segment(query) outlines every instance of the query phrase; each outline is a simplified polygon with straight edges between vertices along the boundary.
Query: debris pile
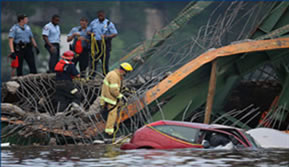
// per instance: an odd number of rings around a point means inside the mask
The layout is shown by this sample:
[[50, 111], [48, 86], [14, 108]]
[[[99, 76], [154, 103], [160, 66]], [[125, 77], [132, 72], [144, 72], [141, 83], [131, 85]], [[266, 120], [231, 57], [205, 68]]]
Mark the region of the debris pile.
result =
[[[30, 74], [22, 77], [15, 77], [10, 81], [2, 83], [2, 97], [1, 110], [2, 112], [1, 121], [9, 124], [2, 126], [2, 139], [9, 141], [9, 137], [17, 135], [21, 136], [25, 138], [34, 137], [40, 134], [44, 137], [47, 145], [47, 138], [55, 140], [59, 143], [69, 144], [70, 143], [91, 143], [94, 139], [103, 137], [101, 134], [104, 128], [104, 123], [105, 121], [100, 113], [101, 110], [98, 99], [100, 87], [102, 83], [102, 77], [99, 75], [95, 80], [74, 80], [74, 82], [81, 95], [81, 106], [70, 104], [65, 111], [58, 111], [57, 104], [54, 97], [55, 91], [54, 85], [55, 81], [55, 74]], [[124, 83], [129, 90], [124, 90], [124, 94], [128, 97], [133, 93], [135, 97], [138, 93], [136, 89], [141, 90], [142, 85], [147, 82], [152, 82], [156, 79], [152, 76], [143, 76], [139, 75], [134, 79]]]

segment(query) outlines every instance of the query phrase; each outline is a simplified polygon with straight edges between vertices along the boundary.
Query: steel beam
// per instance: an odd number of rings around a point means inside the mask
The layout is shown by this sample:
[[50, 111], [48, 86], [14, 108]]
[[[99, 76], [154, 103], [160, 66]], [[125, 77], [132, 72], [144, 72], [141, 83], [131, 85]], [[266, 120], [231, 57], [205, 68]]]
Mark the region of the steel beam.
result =
[[[150, 104], [155, 100], [166, 94], [174, 87], [187, 77], [207, 63], [211, 62], [217, 58], [231, 56], [239, 56], [243, 53], [246, 53], [262, 51], [278, 49], [289, 48], [289, 38], [279, 38], [279, 39], [252, 41], [235, 44], [227, 46], [217, 49], [209, 51], [205, 53], [188, 63], [183, 66], [176, 71], [151, 89], [146, 92], [141, 100], [145, 102], [146, 106]], [[144, 107], [144, 104], [139, 105], [137, 106], [133, 103], [127, 106], [127, 114], [123, 117], [122, 122], [139, 111], [139, 108]]]
[[[154, 35], [151, 40], [147, 40], [133, 50], [114, 64], [111, 68], [116, 68], [121, 62], [126, 61], [130, 61], [133, 57], [138, 56], [142, 56], [145, 60], [146, 59], [152, 54], [153, 50], [150, 50], [153, 48], [157, 46], [159, 46], [170, 36], [177, 30], [187, 24], [188, 21], [194, 16], [200, 13], [201, 12], [213, 2], [209, 1], [192, 1], [179, 13], [177, 17], [173, 20], [166, 26]], [[144, 55], [148, 55], [144, 57], [143, 57]]]

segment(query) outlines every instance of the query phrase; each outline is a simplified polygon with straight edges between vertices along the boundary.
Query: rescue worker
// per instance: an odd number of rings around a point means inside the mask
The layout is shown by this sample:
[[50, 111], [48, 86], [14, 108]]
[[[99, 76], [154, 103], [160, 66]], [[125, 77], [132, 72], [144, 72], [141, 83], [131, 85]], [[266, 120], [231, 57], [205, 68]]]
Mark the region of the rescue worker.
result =
[[59, 24], [60, 20], [60, 16], [56, 15], [53, 15], [51, 21], [43, 27], [42, 36], [45, 43], [45, 47], [48, 51], [50, 55], [49, 64], [49, 72], [54, 72], [54, 68], [59, 59], [60, 51], [60, 44], [59, 46], [60, 40], [60, 36], [61, 34]]
[[109, 72], [104, 79], [103, 82], [100, 101], [100, 105], [102, 106], [103, 110], [103, 114], [105, 115], [109, 114], [106, 122], [105, 133], [105, 137], [107, 138], [111, 138], [114, 132], [114, 126], [116, 121], [118, 108], [119, 107], [119, 103], [122, 98], [124, 98], [123, 94], [121, 93], [122, 83], [123, 77], [129, 72], [133, 71], [133, 70], [132, 66], [128, 63], [122, 63], [119, 68]]
[[[72, 28], [67, 37], [67, 42], [74, 40], [71, 48], [78, 56], [77, 55], [74, 59], [75, 67], [77, 64], [79, 60], [79, 65], [81, 76], [82, 77], [84, 77], [84, 72], [88, 66], [89, 58], [89, 37], [87, 33], [87, 28], [88, 22], [87, 18], [82, 17], [80, 20], [80, 26], [79, 26]], [[81, 46], [78, 45], [78, 42], [82, 43], [81, 44]], [[77, 47], [82, 47], [80, 48], [75, 48]]]
[[30, 73], [37, 73], [34, 56], [33, 50], [33, 46], [36, 50], [37, 55], [39, 53], [39, 49], [37, 48], [37, 44], [33, 36], [31, 29], [28, 24], [28, 18], [25, 14], [21, 14], [17, 16], [18, 23], [12, 26], [9, 32], [8, 39], [9, 37], [9, 43], [10, 53], [11, 51], [10, 57], [15, 60], [17, 55], [18, 57], [17, 77], [23, 75], [23, 60], [24, 58], [29, 67]]
[[54, 70], [56, 71], [56, 84], [55, 82], [56, 87], [56, 91], [55, 98], [57, 101], [59, 106], [59, 110], [57, 110], [61, 112], [64, 111], [69, 104], [73, 102], [77, 103], [75, 104], [80, 104], [78, 95], [78, 91], [74, 86], [72, 79], [75, 77], [80, 77], [79, 73], [76, 68], [72, 60], [73, 60], [74, 56], [74, 52], [70, 51], [65, 51], [67, 52], [64, 52], [62, 57], [58, 63], [56, 65]]
[[[116, 37], [118, 33], [116, 29], [114, 24], [112, 22], [105, 18], [105, 14], [104, 11], [99, 11], [97, 12], [98, 18], [93, 20], [90, 24], [88, 28], [88, 34], [92, 34], [91, 45], [92, 49], [91, 54], [91, 59], [92, 77], [94, 77], [96, 73], [96, 67], [99, 60], [101, 58], [103, 75], [105, 76], [109, 71], [109, 63], [111, 47], [111, 42], [112, 38]], [[95, 50], [95, 54], [94, 55], [93, 50]], [[96, 49], [93, 48], [95, 47]]]

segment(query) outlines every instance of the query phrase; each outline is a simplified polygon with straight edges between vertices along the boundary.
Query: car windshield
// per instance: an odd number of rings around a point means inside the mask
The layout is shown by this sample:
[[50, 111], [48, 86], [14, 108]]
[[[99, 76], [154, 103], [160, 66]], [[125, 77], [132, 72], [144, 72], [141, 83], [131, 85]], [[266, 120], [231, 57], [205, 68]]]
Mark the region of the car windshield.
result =
[[196, 138], [199, 131], [199, 129], [196, 129], [188, 127], [181, 126], [169, 125], [157, 125], [159, 126], [154, 126], [155, 129], [159, 130], [159, 131], [169, 135], [186, 141], [192, 143], [196, 143]]

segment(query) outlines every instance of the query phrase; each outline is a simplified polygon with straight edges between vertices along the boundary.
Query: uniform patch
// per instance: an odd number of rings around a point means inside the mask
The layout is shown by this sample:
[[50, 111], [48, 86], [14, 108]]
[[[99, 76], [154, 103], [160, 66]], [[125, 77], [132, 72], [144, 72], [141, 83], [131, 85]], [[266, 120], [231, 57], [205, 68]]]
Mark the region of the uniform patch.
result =
[[46, 31], [50, 29], [46, 26], [42, 29], [45, 30], [46, 30]]

